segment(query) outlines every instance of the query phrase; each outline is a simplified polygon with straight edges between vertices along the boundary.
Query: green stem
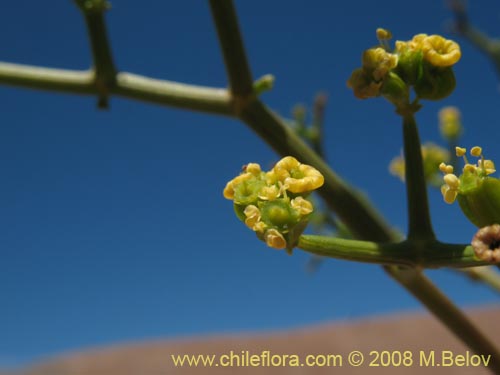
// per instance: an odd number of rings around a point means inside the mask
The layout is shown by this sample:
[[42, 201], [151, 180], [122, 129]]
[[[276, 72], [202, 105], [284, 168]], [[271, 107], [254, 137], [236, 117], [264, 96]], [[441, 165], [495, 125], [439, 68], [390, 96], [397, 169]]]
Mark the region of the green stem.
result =
[[238, 22], [234, 5], [232, 1], [218, 0], [210, 0], [210, 7], [217, 31], [229, 79], [231, 91], [235, 99], [240, 98], [244, 98], [253, 94], [253, 83], [252, 76], [246, 55], [242, 38], [239, 29]]
[[351, 240], [334, 237], [330, 237], [314, 235], [301, 235], [297, 247], [303, 250], [316, 255], [338, 259], [386, 265], [390, 264], [411, 266], [413, 263], [409, 257], [405, 253], [401, 251], [399, 244], [393, 244], [381, 245], [374, 242]]
[[403, 134], [404, 146], [405, 168], [405, 176], [407, 195], [409, 229], [408, 230], [408, 239], [427, 240], [433, 240], [435, 237], [432, 227], [427, 196], [427, 188], [424, 176], [421, 148], [417, 125], [413, 114], [408, 113], [403, 116]]
[[455, 17], [456, 25], [456, 31], [467, 39], [477, 48], [491, 59], [494, 64], [498, 74], [500, 74], [500, 42], [497, 40], [490, 37], [480, 30], [471, 25], [468, 19], [466, 12], [465, 5], [461, 2], [457, 0], [452, 0], [450, 4]]
[[228, 116], [234, 116], [233, 108], [231, 98], [227, 89], [205, 87], [151, 78], [130, 73], [118, 73], [115, 86], [110, 92], [121, 96], [133, 99], [181, 108]]
[[429, 268], [450, 267], [457, 268], [474, 267], [488, 265], [489, 263], [477, 260], [470, 245], [454, 244], [445, 244], [435, 241], [420, 247], [417, 242], [405, 241], [397, 243], [388, 243], [382, 244], [369, 241], [362, 241], [315, 235], [302, 235], [296, 247], [313, 254], [338, 259], [385, 265], [396, 265], [404, 267]]
[[77, 4], [82, 11], [86, 24], [90, 42], [94, 65], [96, 85], [99, 90], [99, 107], [103, 108], [107, 108], [108, 104], [108, 95], [111, 89], [115, 84], [117, 71], [114, 64], [108, 39], [106, 27], [104, 19], [104, 13], [107, 9], [109, 5], [106, 0], [75, 0]]
[[316, 130], [315, 138], [311, 140], [312, 146], [314, 151], [322, 158], [326, 161], [326, 156], [323, 145], [324, 139], [324, 114], [326, 105], [327, 97], [325, 93], [318, 93], [314, 100], [313, 114], [312, 125], [312, 129]]
[[[233, 116], [233, 110], [229, 92], [225, 89], [204, 87], [151, 78], [126, 72], [117, 73], [115, 86], [111, 89], [110, 93], [129, 98], [162, 105], [229, 116]], [[27, 65], [4, 63], [0, 62], [0, 83], [16, 86], [68, 93], [93, 95], [98, 94], [99, 90], [95, 83], [93, 71], [79, 71], [37, 67]]]

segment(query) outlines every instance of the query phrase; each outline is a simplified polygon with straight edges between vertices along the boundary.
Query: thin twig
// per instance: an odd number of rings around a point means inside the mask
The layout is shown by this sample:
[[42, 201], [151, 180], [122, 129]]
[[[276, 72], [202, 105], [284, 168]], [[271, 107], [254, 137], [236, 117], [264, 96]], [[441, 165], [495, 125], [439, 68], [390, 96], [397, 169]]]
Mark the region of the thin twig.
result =
[[449, 6], [454, 15], [455, 19], [454, 31], [458, 33], [470, 41], [475, 47], [488, 56], [494, 65], [499, 75], [500, 75], [500, 41], [490, 37], [485, 33], [475, 27], [470, 23], [468, 18], [465, 4], [463, 0], [450, 0]]
[[[152, 78], [125, 72], [117, 73], [116, 83], [109, 93], [133, 99], [169, 106], [229, 116], [233, 115], [233, 109], [228, 89], [212, 88], [185, 84]], [[78, 94], [96, 95], [100, 92], [96, 85], [93, 71], [78, 71], [37, 67], [27, 65], [4, 63], [0, 62], [0, 84], [5, 84], [30, 88]]]
[[117, 71], [112, 57], [111, 48], [109, 44], [106, 27], [104, 19], [104, 13], [110, 6], [107, 0], [74, 0], [82, 11], [85, 20], [89, 37], [94, 64], [96, 86], [99, 92], [99, 97], [98, 104], [99, 108], [108, 108], [108, 95], [112, 88], [115, 84]]
[[243, 99], [253, 95], [253, 83], [252, 76], [246, 55], [243, 42], [238, 25], [234, 4], [230, 1], [210, 0], [210, 6], [215, 24], [227, 70], [232, 95], [236, 99], [240, 98]]
[[454, 305], [452, 301], [435, 286], [430, 280], [420, 273], [415, 273], [415, 269], [410, 269], [393, 266], [386, 267], [386, 269], [397, 277], [400, 283], [418, 299], [423, 302], [430, 312], [440, 319], [443, 324], [447, 327], [478, 355], [491, 355], [491, 359], [487, 368], [495, 374], [500, 374], [500, 353], [493, 343], [477, 328], [459, 308]]
[[312, 139], [312, 145], [315, 152], [325, 160], [327, 160], [324, 148], [324, 116], [326, 105], [327, 99], [327, 95], [324, 93], [320, 93], [315, 96], [312, 114], [312, 128], [314, 131], [314, 139]]

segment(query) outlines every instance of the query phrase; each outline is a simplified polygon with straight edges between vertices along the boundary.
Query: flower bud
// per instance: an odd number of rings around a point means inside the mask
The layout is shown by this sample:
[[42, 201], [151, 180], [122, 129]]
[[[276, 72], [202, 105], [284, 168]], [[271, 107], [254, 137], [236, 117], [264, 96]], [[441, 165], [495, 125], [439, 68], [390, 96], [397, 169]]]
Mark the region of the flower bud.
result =
[[413, 87], [418, 98], [430, 100], [438, 100], [448, 97], [453, 91], [456, 84], [454, 73], [451, 67], [447, 67], [441, 68], [432, 66], [427, 63], [423, 63], [423, 72]]
[[381, 92], [382, 96], [392, 103], [398, 108], [403, 106], [407, 104], [409, 100], [409, 89], [406, 83], [394, 72], [390, 72], [387, 76], [381, 88]]
[[365, 70], [360, 68], [353, 71], [350, 78], [347, 82], [347, 86], [353, 90], [355, 96], [360, 99], [365, 99], [378, 96], [382, 82], [375, 82]]
[[414, 85], [422, 74], [423, 70], [423, 55], [422, 51], [410, 49], [404, 42], [398, 42], [396, 48], [401, 49], [399, 53], [399, 60], [398, 65], [396, 70], [399, 76], [409, 85]]

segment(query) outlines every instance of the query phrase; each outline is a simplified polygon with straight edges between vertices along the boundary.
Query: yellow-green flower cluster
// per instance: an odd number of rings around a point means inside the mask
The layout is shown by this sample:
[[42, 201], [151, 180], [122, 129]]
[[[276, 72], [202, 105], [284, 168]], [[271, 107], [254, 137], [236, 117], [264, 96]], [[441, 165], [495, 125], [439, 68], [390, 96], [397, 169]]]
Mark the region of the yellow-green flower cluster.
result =
[[422, 53], [424, 59], [435, 67], [448, 67], [453, 65], [458, 62], [461, 57], [461, 53], [459, 45], [455, 42], [438, 35], [417, 34], [409, 41], [396, 41], [396, 52], [400, 55], [408, 52], [415, 53]]
[[[465, 164], [463, 168], [463, 172], [460, 178], [453, 174], [453, 166], [442, 163], [439, 166], [440, 171], [444, 173], [443, 179], [445, 183], [441, 186], [441, 192], [446, 203], [452, 204], [455, 200], [460, 192], [464, 192], [464, 189], [470, 189], [476, 187], [479, 182], [483, 179], [496, 171], [494, 163], [492, 160], [486, 160], [482, 153], [482, 147], [476, 146], [470, 149], [470, 156], [479, 158], [476, 164], [470, 164], [466, 156], [467, 149], [460, 147], [456, 147], [456, 157], [463, 157]], [[462, 180], [467, 180], [469, 186], [462, 186], [465, 182]]]
[[494, 161], [484, 158], [481, 147], [476, 146], [470, 149], [470, 155], [478, 159], [476, 163], [470, 163], [466, 157], [466, 148], [456, 147], [456, 153], [457, 157], [463, 157], [465, 164], [460, 177], [454, 174], [453, 166], [441, 163], [439, 168], [444, 175], [443, 179], [444, 183], [441, 188], [441, 192], [446, 203], [452, 204], [457, 199], [461, 208], [470, 221], [479, 227], [482, 227], [493, 224], [500, 224], [500, 180], [490, 176], [496, 171]]
[[271, 170], [266, 172], [262, 171], [259, 164], [251, 163], [245, 166], [241, 174], [228, 182], [223, 192], [224, 197], [233, 201], [236, 215], [270, 247], [278, 249], [286, 249], [291, 251], [305, 227], [309, 216], [313, 211], [313, 205], [307, 198], [308, 194], [323, 185], [324, 179], [321, 173], [311, 166], [301, 163], [290, 155], [279, 161]]
[[[449, 151], [431, 142], [428, 142], [421, 146], [421, 150], [424, 170], [424, 177], [426, 181], [431, 183], [434, 182], [438, 175], [438, 167], [442, 161], [448, 162], [450, 159]], [[390, 173], [404, 181], [405, 179], [405, 162], [403, 156], [397, 156], [390, 162], [389, 169]]]
[[453, 41], [438, 35], [417, 34], [410, 41], [396, 41], [394, 50], [390, 50], [388, 41], [392, 35], [389, 31], [382, 29], [377, 29], [377, 36], [381, 45], [368, 49], [363, 53], [362, 66], [354, 71], [348, 81], [348, 86], [352, 88], [356, 97], [363, 99], [380, 96], [384, 97], [400, 108], [408, 105], [409, 97], [409, 88], [413, 87], [417, 98], [435, 100], [448, 96], [453, 90], [455, 86], [455, 78], [451, 68], [461, 57], [459, 45]]
[[439, 126], [441, 134], [444, 138], [450, 141], [456, 141], [461, 135], [463, 131], [463, 128], [461, 120], [461, 114], [457, 107], [451, 106], [446, 107], [442, 108], [438, 114], [439, 120]]

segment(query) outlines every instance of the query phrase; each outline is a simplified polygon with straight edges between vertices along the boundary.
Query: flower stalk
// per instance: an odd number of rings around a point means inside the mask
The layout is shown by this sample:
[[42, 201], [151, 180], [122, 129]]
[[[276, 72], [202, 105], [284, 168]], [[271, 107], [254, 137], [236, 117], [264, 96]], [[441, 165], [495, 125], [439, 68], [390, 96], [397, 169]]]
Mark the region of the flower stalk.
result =
[[405, 166], [405, 175], [407, 195], [408, 217], [408, 240], [415, 239], [427, 241], [431, 241], [435, 239], [430, 216], [426, 182], [424, 176], [424, 170], [418, 128], [414, 116], [411, 112], [403, 116], [403, 133]]
[[409, 240], [397, 243], [386, 243], [382, 244], [369, 241], [362, 241], [315, 235], [301, 235], [297, 247], [312, 254], [337, 259], [384, 265], [395, 265], [403, 267], [426, 268], [438, 268], [442, 267], [463, 268], [482, 266], [489, 264], [487, 260], [481, 260], [477, 258], [472, 246], [463, 244], [444, 244], [437, 241], [428, 242], [421, 244]]

